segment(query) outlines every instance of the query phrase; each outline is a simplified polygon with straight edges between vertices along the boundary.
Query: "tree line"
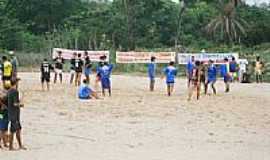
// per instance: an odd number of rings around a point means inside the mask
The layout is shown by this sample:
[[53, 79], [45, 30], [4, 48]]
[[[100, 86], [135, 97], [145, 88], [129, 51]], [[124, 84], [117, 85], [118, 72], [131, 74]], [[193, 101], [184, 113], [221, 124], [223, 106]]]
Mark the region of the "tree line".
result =
[[263, 44], [270, 42], [270, 6], [266, 4], [259, 6], [250, 6], [239, 0], [181, 0], [177, 3], [167, 0], [116, 0], [112, 1], [68, 0], [0, 0], [0, 49], [3, 51], [8, 50], [12, 50], [28, 52], [47, 52], [54, 47], [60, 47], [74, 49], [91, 50], [112, 49], [124, 51], [133, 50], [168, 48], [187, 51], [190, 48], [210, 48], [222, 46], [230, 48], [237, 45], [245, 47], [250, 47]]

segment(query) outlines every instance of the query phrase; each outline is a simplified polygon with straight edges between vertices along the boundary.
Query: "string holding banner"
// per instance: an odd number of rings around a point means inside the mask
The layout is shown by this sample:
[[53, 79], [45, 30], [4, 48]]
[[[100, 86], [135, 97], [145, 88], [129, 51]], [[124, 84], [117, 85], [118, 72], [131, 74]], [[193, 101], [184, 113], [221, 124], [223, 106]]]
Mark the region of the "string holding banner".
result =
[[171, 61], [175, 61], [175, 52], [116, 52], [116, 63], [130, 64], [133, 63], [150, 63], [150, 60], [153, 55], [156, 59], [156, 63], [167, 63]]
[[[86, 51], [78, 50], [74, 50], [59, 48], [54, 48], [53, 51], [52, 58], [56, 58], [59, 52], [63, 53], [62, 54], [62, 57], [65, 59], [69, 60], [73, 58], [73, 54], [75, 53], [80, 54], [83, 56]], [[106, 56], [106, 61], [109, 61], [110, 56], [110, 52], [108, 51], [87, 51], [88, 55], [91, 60], [91, 61], [95, 62], [99, 62], [100, 61], [100, 57], [105, 56]]]

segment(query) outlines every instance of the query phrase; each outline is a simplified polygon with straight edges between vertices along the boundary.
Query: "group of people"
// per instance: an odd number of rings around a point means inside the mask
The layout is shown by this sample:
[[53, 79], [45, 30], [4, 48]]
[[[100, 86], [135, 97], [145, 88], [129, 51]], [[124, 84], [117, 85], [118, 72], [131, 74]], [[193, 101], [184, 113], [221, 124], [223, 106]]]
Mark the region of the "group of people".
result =
[[[93, 69], [93, 65], [87, 51], [85, 51], [84, 54], [74, 52], [72, 57], [70, 61], [70, 84], [76, 83], [74, 85], [79, 87], [78, 96], [80, 99], [84, 99], [99, 98], [97, 93], [90, 85], [90, 76]], [[46, 59], [42, 62], [40, 70], [41, 70], [41, 78], [42, 88], [44, 91], [44, 84], [46, 81], [48, 91], [50, 88], [50, 76], [52, 71], [54, 71], [54, 83], [56, 83], [59, 75], [60, 83], [62, 83], [63, 79], [63, 72], [65, 60], [62, 56], [62, 52], [60, 50], [57, 57], [53, 61], [54, 63], [52, 64]], [[100, 82], [101, 82], [102, 92], [103, 96], [105, 96], [105, 92], [107, 89], [110, 97], [111, 95], [111, 82], [110, 77], [114, 66], [106, 61], [107, 57], [105, 56], [101, 56], [97, 67], [96, 68], [96, 72], [95, 89], [97, 89]], [[84, 78], [81, 76], [84, 75]]]
[[[245, 82], [247, 74], [247, 66], [248, 62], [243, 62], [238, 64], [234, 56], [230, 58], [232, 59], [225, 58], [223, 63], [219, 65], [214, 64], [214, 60], [209, 60], [208, 62], [204, 62], [196, 61], [193, 55], [190, 60], [186, 66], [186, 72], [188, 84], [187, 85], [189, 90], [188, 99], [190, 101], [194, 93], [196, 93], [196, 98], [198, 99], [200, 98], [201, 88], [204, 88], [204, 94], [207, 94], [209, 86], [210, 85], [213, 91], [213, 94], [217, 94], [217, 90], [215, 86], [217, 80], [219, 70], [220, 72], [220, 76], [223, 77], [224, 82], [225, 86], [225, 92], [230, 92], [230, 83], [237, 81]], [[174, 65], [175, 65], [173, 61], [168, 64], [168, 66], [163, 69], [163, 73], [166, 77], [167, 91], [168, 96], [172, 96], [171, 95], [174, 89], [175, 79], [177, 74], [177, 70]], [[155, 57], [151, 57], [151, 62], [148, 66], [148, 74], [150, 81], [150, 86], [149, 84], [150, 91], [154, 91], [156, 72], [156, 68]], [[261, 83], [262, 81], [263, 67], [263, 63], [260, 59], [260, 57], [257, 57], [255, 67], [255, 74], [257, 83]]]
[[27, 149], [23, 146], [22, 142], [21, 133], [22, 126], [21, 128], [20, 115], [20, 108], [24, 106], [22, 102], [21, 101], [19, 94], [18, 87], [19, 78], [17, 78], [17, 71], [18, 63], [16, 58], [13, 53], [14, 52], [10, 52], [10, 57], [4, 56], [2, 58], [1, 69], [3, 88], [0, 92], [0, 148], [5, 147], [9, 148], [9, 150], [14, 150], [13, 143], [14, 137], [16, 134], [16, 138], [19, 146], [19, 149]]

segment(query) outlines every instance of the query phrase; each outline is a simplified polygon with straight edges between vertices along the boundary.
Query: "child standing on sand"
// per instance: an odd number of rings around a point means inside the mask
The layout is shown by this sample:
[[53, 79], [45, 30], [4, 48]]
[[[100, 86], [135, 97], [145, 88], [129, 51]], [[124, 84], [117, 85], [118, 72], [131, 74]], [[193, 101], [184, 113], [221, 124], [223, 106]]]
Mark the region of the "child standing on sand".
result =
[[172, 60], [166, 68], [165, 67], [163, 71], [166, 77], [167, 91], [168, 96], [172, 96], [171, 95], [174, 89], [175, 78], [177, 74], [177, 70], [174, 66], [175, 63]]
[[22, 142], [21, 133], [22, 126], [21, 128], [20, 115], [20, 108], [24, 105], [20, 103], [19, 94], [18, 90], [16, 88], [18, 81], [12, 81], [11, 83], [11, 87], [8, 91], [7, 95], [8, 113], [8, 119], [10, 124], [10, 129], [9, 146], [9, 150], [14, 150], [13, 143], [14, 136], [16, 133], [16, 138], [19, 145], [19, 149], [23, 149], [23, 150], [27, 149], [23, 146]]
[[151, 57], [151, 63], [148, 64], [148, 74], [150, 81], [150, 87], [149, 85], [150, 91], [154, 91], [155, 81], [156, 68], [156, 64], [155, 62], [156, 58], [155, 57]]

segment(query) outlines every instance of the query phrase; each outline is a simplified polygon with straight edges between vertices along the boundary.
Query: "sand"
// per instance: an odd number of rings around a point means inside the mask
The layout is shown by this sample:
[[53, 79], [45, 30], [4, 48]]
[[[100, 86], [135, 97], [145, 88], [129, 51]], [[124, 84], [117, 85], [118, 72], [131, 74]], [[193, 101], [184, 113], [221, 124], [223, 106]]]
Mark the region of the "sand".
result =
[[[163, 80], [157, 79], [156, 91], [152, 93], [148, 91], [148, 79], [144, 77], [113, 75], [112, 79], [113, 83], [113, 94], [111, 98], [107, 97], [102, 100], [81, 101], [76, 98], [76, 88], [67, 84], [52, 85], [52, 90], [48, 92], [41, 92], [38, 73], [20, 73], [21, 80], [20, 89], [24, 94], [23, 99], [26, 107], [22, 110], [23, 140], [28, 150], [11, 152], [4, 150], [0, 150], [1, 160], [118, 160], [270, 160], [270, 84], [233, 84], [231, 93], [225, 94], [222, 81], [217, 83], [218, 96], [202, 96], [200, 101], [194, 100], [190, 102], [186, 101], [187, 97], [186, 80], [177, 78], [176, 90], [172, 97], [167, 97]], [[64, 75], [66, 81], [69, 75]]]

